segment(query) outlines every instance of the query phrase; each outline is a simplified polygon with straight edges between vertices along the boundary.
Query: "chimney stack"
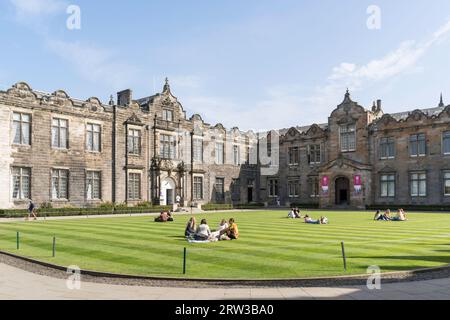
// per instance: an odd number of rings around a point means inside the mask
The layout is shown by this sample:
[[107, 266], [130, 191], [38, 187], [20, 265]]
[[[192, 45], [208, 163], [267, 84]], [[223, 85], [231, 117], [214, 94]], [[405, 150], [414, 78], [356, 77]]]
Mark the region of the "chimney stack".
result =
[[377, 102], [377, 112], [383, 111], [382, 110], [382, 100], [378, 99]]
[[120, 106], [126, 106], [130, 104], [132, 100], [132, 90], [128, 89], [117, 93], [117, 104]]

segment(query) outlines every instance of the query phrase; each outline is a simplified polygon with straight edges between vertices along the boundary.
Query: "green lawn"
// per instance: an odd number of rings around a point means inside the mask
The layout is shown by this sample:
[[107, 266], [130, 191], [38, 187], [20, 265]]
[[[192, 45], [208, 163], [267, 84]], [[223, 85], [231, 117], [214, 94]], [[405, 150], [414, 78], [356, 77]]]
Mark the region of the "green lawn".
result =
[[[207, 244], [189, 244], [184, 239], [184, 228], [189, 216], [177, 216], [174, 223], [160, 224], [152, 222], [153, 217], [101, 218], [34, 222], [0, 223], [0, 249], [14, 253], [65, 266], [76, 265], [84, 269], [150, 276], [182, 277], [182, 259], [184, 246], [188, 249], [187, 277], [198, 278], [243, 278], [250, 279], [310, 277], [365, 273], [368, 266], [379, 265], [383, 272], [440, 266], [450, 263], [450, 214], [429, 214], [409, 213], [409, 222], [372, 222], [373, 212], [311, 212], [314, 219], [325, 214], [330, 220], [330, 225], [307, 225], [301, 220], [286, 220], [287, 212], [273, 211], [240, 213], [213, 213], [201, 216], [206, 218], [213, 229], [222, 218], [234, 217], [238, 223], [241, 237], [238, 241], [222, 242]], [[348, 272], [343, 272], [340, 241], [345, 241], [348, 260]], [[57, 258], [52, 258], [52, 237], [57, 236]], [[16, 231], [21, 233], [20, 251], [16, 249]]]

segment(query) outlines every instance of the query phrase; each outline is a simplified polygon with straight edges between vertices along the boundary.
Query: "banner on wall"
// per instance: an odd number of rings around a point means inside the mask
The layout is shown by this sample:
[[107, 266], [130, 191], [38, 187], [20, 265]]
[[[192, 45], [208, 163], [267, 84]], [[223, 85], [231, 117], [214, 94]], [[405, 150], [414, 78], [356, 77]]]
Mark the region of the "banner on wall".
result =
[[329, 177], [327, 176], [323, 176], [321, 180], [321, 188], [323, 193], [326, 194], [328, 193], [329, 189]]
[[357, 194], [361, 193], [362, 189], [362, 177], [359, 175], [355, 175], [354, 178], [354, 187], [355, 191]]

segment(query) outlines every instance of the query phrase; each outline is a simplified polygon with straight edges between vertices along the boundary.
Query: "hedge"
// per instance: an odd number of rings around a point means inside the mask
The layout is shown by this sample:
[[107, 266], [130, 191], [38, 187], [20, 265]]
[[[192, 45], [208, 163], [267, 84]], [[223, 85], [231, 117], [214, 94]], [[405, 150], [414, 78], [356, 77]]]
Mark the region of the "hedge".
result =
[[263, 208], [265, 204], [256, 203], [258, 204], [239, 204], [235, 205], [229, 204], [215, 204], [212, 203], [208, 204], [202, 205], [202, 210], [207, 211], [229, 210], [238, 209], [252, 209]]
[[[134, 214], [153, 213], [157, 213], [163, 211], [167, 211], [171, 210], [171, 206], [155, 206], [153, 207], [135, 207], [99, 208], [46, 208], [36, 210], [38, 217], [76, 216], [99, 215], [122, 214]], [[12, 218], [23, 217], [28, 214], [28, 210], [16, 209], [11, 210], [0, 210], [0, 217], [5, 218]]]
[[387, 204], [385, 205], [374, 205], [366, 206], [366, 209], [375, 211], [376, 210], [381, 210], [383, 211], [388, 209], [393, 210], [403, 209], [407, 211], [450, 211], [450, 205], [393, 205]]
[[307, 204], [303, 203], [303, 204], [298, 203], [294, 203], [290, 205], [291, 208], [308, 209], [319, 209], [319, 204], [315, 203], [316, 204]]

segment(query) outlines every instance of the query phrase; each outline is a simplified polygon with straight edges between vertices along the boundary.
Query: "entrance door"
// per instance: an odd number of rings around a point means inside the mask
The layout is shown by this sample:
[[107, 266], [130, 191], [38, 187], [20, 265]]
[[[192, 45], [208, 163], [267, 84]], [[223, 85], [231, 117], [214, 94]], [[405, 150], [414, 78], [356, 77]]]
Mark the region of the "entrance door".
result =
[[350, 203], [350, 183], [349, 179], [345, 178], [339, 178], [335, 181], [336, 197], [336, 205], [349, 205]]
[[175, 191], [176, 186], [174, 180], [171, 178], [166, 178], [162, 180], [161, 185], [160, 204], [163, 205], [174, 205]]
[[253, 189], [254, 188], [250, 187], [248, 189], [248, 195], [247, 200], [248, 198], [248, 203], [252, 203], [253, 201]]
[[173, 205], [174, 203], [174, 198], [173, 193], [174, 195], [174, 190], [172, 189], [167, 189], [166, 192], [166, 205]]

